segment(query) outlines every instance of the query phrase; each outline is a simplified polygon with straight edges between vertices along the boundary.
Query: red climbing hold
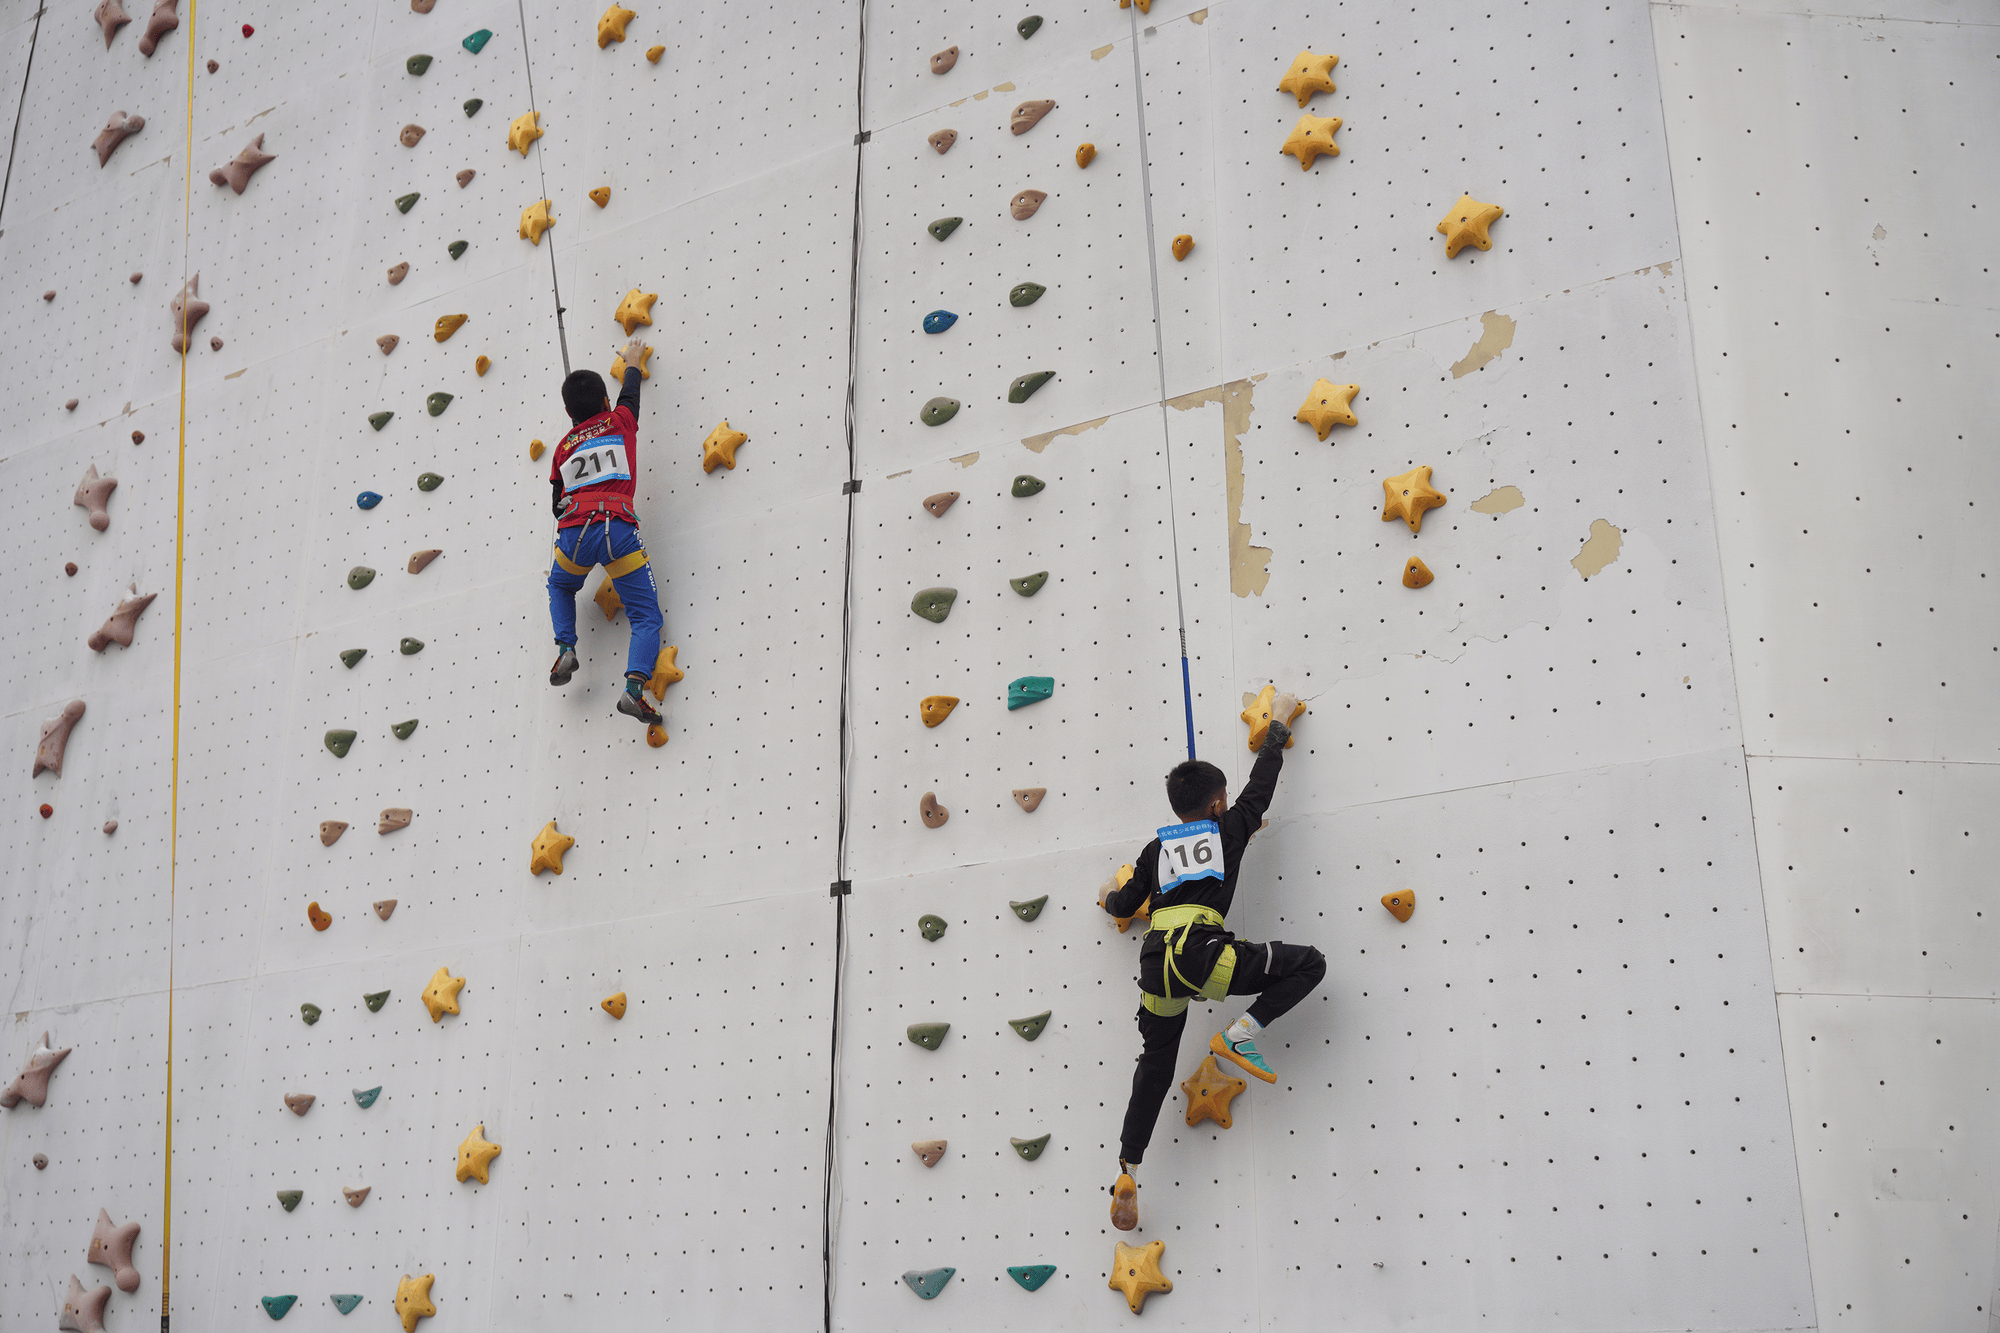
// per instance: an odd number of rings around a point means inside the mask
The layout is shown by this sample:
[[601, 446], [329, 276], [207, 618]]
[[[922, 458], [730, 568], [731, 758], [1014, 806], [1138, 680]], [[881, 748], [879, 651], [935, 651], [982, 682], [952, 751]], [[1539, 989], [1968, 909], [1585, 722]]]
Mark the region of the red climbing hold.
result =
[[40, 806], [40, 815], [45, 819], [50, 818], [54, 813], [51, 805], [45, 803]]
[[243, 37], [248, 38], [253, 35], [254, 29], [252, 25], [245, 23], [242, 27]]

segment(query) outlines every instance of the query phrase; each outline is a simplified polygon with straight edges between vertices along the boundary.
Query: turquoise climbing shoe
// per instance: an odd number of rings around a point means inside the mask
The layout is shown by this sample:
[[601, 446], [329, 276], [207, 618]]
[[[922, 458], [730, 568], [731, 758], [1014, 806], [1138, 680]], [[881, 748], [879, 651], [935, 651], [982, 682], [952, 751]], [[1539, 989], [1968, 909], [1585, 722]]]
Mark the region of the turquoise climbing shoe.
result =
[[1214, 1054], [1230, 1060], [1255, 1077], [1268, 1083], [1275, 1083], [1276, 1075], [1263, 1059], [1253, 1039], [1247, 1038], [1232, 1043], [1225, 1034], [1220, 1032], [1211, 1037], [1210, 1048]]

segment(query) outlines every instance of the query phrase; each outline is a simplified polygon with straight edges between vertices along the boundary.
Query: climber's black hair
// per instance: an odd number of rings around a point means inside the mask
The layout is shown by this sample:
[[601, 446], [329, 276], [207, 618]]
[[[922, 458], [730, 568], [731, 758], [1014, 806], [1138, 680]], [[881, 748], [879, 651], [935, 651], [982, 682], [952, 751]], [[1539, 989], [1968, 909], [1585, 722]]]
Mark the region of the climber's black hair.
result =
[[580, 369], [570, 373], [563, 382], [562, 396], [565, 407], [573, 422], [579, 423], [606, 410], [608, 397], [605, 380], [597, 371]]
[[1227, 777], [1218, 767], [1205, 761], [1189, 760], [1176, 765], [1166, 777], [1166, 791], [1171, 808], [1184, 821], [1204, 817], [1211, 798], [1226, 790]]

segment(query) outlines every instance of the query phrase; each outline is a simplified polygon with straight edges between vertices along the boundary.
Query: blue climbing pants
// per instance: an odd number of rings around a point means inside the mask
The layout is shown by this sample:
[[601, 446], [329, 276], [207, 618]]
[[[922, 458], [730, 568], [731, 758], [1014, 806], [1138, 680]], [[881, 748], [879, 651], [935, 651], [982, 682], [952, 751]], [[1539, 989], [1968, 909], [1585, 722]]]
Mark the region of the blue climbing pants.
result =
[[554, 636], [557, 642], [574, 645], [577, 640], [575, 598], [593, 566], [605, 565], [632, 628], [626, 672], [651, 676], [658, 656], [663, 628], [656, 587], [646, 552], [634, 525], [614, 519], [558, 530], [548, 585]]

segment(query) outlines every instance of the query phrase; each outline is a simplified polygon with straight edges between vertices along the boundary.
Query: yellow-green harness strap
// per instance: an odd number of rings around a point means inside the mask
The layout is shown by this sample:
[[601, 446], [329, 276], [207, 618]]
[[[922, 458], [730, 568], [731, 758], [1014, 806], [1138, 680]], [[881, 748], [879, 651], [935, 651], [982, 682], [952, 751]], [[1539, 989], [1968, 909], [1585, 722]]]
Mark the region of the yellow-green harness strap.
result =
[[[1183, 952], [1188, 933], [1195, 925], [1207, 925], [1226, 930], [1225, 919], [1211, 908], [1197, 904], [1182, 904], [1154, 910], [1151, 919], [1151, 932], [1163, 933], [1169, 946], [1163, 962], [1163, 987], [1170, 993], [1165, 997], [1142, 991], [1142, 1006], [1150, 1012], [1163, 1017], [1174, 1017], [1184, 1012], [1194, 994], [1212, 1001], [1223, 999], [1227, 994], [1237, 960], [1233, 943], [1221, 950], [1210, 976], [1198, 986], [1188, 980], [1179, 970], [1176, 960]], [[1171, 995], [1176, 979], [1189, 994], [1179, 997]]]

